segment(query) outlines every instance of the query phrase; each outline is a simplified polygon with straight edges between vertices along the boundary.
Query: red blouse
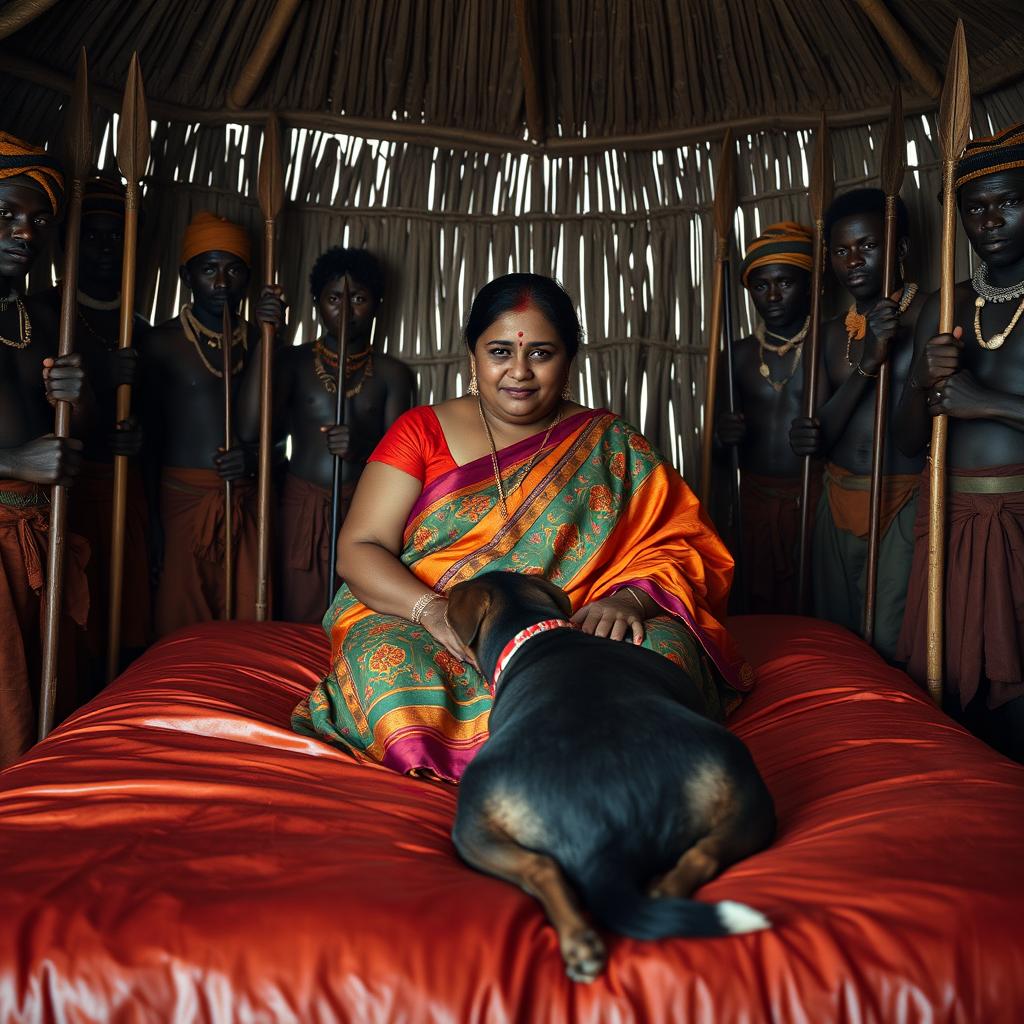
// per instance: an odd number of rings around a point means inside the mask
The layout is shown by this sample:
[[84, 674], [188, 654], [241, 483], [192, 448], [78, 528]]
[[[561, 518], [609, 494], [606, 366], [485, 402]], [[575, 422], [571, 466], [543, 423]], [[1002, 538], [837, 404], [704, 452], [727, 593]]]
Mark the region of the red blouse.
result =
[[426, 486], [442, 475], [457, 467], [450, 451], [434, 409], [430, 406], [418, 406], [402, 414], [386, 433], [367, 461], [377, 461], [401, 470], [418, 479]]

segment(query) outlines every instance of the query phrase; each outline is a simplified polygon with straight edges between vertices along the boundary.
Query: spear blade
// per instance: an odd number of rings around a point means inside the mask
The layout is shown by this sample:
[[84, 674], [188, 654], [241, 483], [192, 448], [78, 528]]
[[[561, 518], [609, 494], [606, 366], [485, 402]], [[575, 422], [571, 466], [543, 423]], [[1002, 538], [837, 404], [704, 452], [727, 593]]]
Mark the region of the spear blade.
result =
[[823, 221], [825, 210], [831, 201], [834, 188], [834, 170], [826, 114], [821, 111], [815, 141], [814, 159], [812, 163], [809, 194], [809, 202], [812, 222]]
[[92, 130], [88, 78], [88, 65], [85, 46], [80, 49], [73, 89], [65, 116], [65, 131], [64, 140], [66, 170], [70, 178], [82, 180], [88, 175], [92, 162]]
[[737, 205], [737, 197], [735, 163], [735, 148], [731, 129], [727, 129], [722, 140], [722, 155], [715, 181], [715, 195], [713, 209], [713, 217], [715, 232], [720, 244], [726, 243], [732, 231], [733, 221]]
[[138, 53], [134, 52], [131, 59], [119, 121], [117, 141], [117, 162], [122, 175], [129, 183], [137, 183], [144, 177], [150, 154], [150, 140], [148, 116]]
[[938, 129], [943, 160], [957, 161], [969, 140], [971, 121], [971, 99], [968, 57], [963, 21], [958, 19], [947, 66], [946, 76], [940, 103]]
[[283, 206], [285, 195], [285, 173], [282, 159], [279, 121], [276, 115], [272, 114], [268, 117], [264, 130], [264, 141], [258, 175], [258, 194], [259, 204], [265, 221], [275, 220]]
[[906, 173], [906, 140], [903, 114], [901, 89], [898, 83], [893, 91], [889, 117], [881, 154], [880, 169], [880, 183], [885, 196], [899, 196]]

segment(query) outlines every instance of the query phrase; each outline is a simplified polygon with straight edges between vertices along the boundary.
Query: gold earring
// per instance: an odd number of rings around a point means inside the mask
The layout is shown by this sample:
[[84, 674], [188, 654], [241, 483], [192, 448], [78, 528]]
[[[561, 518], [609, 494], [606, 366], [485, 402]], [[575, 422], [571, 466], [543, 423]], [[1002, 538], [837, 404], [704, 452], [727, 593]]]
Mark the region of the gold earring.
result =
[[471, 375], [468, 387], [468, 394], [475, 396], [479, 395], [478, 379], [477, 379], [475, 365], [471, 365]]
[[570, 383], [567, 377], [561, 393], [561, 398], [566, 401], [571, 400], [572, 395], [571, 394]]

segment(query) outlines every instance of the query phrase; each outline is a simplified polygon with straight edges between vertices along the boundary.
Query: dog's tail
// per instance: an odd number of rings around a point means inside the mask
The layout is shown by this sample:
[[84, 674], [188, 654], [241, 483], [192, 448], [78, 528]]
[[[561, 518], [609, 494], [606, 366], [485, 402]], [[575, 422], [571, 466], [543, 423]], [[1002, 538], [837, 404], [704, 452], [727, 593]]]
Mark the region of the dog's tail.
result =
[[711, 903], [687, 899], [655, 898], [650, 896], [631, 880], [619, 874], [598, 879], [581, 880], [580, 885], [585, 903], [599, 924], [611, 931], [634, 939], [649, 940], [678, 936], [710, 937], [749, 932], [770, 928], [771, 922], [758, 911], [742, 903], [731, 901]]

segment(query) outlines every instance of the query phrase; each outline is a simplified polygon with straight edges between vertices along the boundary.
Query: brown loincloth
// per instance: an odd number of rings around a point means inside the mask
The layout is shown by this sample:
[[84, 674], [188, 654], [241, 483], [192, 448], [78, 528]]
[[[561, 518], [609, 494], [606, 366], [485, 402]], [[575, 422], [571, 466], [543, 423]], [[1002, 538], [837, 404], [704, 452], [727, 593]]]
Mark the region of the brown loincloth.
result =
[[[113, 464], [84, 461], [71, 493], [68, 526], [89, 542], [91, 554], [87, 569], [90, 599], [90, 611], [87, 629], [89, 656], [100, 659], [106, 650], [109, 612], [109, 586], [113, 501]], [[122, 646], [129, 649], [145, 648], [151, 642], [152, 622], [147, 536], [148, 508], [141, 476], [135, 464], [129, 463], [125, 527], [125, 549], [122, 606], [121, 637]]]
[[[825, 484], [833, 520], [837, 528], [848, 532], [862, 539], [867, 539], [869, 532], [870, 510], [870, 477], [857, 475], [829, 461], [825, 470]], [[882, 481], [882, 494], [879, 537], [885, 535], [896, 516], [918, 489], [920, 478], [919, 474], [885, 475]]]
[[[743, 472], [741, 483], [743, 546], [742, 551], [742, 579], [747, 592], [747, 611], [751, 613], [784, 614], [797, 613], [801, 478], [775, 477]], [[812, 518], [821, 494], [821, 472], [812, 468], [810, 495]]]
[[[223, 533], [225, 483], [213, 469], [164, 467], [161, 480], [161, 519], [164, 535], [164, 563], [156, 596], [154, 620], [156, 636], [163, 636], [180, 627], [224, 618], [225, 584]], [[256, 487], [251, 479], [233, 481], [232, 505], [235, 567], [234, 619], [255, 619], [257, 539]]]
[[[1024, 464], [974, 470], [948, 471], [945, 604], [944, 608], [945, 688], [948, 695], [958, 695], [961, 708], [965, 708], [978, 691], [983, 676], [989, 680], [987, 703], [991, 709], [1024, 695], [1024, 480], [1014, 484], [1021, 488], [1007, 493], [966, 493], [956, 489], [960, 481], [996, 481], [1000, 478], [1024, 475]], [[928, 472], [923, 473], [922, 494], [915, 526], [915, 547], [904, 621], [899, 642], [900, 657], [908, 662], [907, 672], [923, 686], [927, 677], [927, 634]]]
[[[36, 485], [16, 480], [0, 480], [0, 768], [10, 764], [35, 742], [41, 678], [42, 635], [45, 619], [45, 576], [47, 564], [49, 513], [48, 492]], [[63, 595], [64, 613], [62, 617], [58, 661], [56, 718], [58, 722], [75, 707], [77, 698], [77, 652], [81, 629], [87, 621], [89, 597], [85, 568], [89, 558], [88, 543], [71, 532], [66, 533]]]

